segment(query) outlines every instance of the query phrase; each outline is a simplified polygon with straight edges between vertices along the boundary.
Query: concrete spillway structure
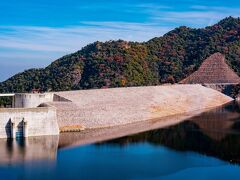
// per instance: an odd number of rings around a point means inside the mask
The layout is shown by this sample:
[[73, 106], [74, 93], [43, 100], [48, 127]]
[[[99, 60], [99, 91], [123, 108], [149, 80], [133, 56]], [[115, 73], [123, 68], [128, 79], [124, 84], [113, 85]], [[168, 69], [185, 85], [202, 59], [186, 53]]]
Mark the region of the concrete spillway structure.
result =
[[57, 123], [56, 114], [56, 109], [52, 107], [41, 107], [37, 108], [16, 108], [4, 109], [0, 109], [0, 138], [13, 138], [24, 137], [33, 136], [54, 135], [58, 135], [59, 133], [59, 128]]
[[118, 88], [91, 90], [70, 91], [39, 94], [16, 94], [14, 98], [14, 106], [17, 108], [5, 109], [0, 109], [0, 138], [12, 137], [13, 138], [18, 135], [27, 136], [53, 135], [57, 134], [61, 131], [81, 130], [85, 128], [97, 128], [121, 125], [147, 120], [160, 118], [173, 115], [187, 113], [195, 111], [199, 111], [219, 106], [232, 101], [232, 98], [212, 89], [204, 87], [200, 85], [168, 85], [166, 86], [132, 87], [130, 88]]

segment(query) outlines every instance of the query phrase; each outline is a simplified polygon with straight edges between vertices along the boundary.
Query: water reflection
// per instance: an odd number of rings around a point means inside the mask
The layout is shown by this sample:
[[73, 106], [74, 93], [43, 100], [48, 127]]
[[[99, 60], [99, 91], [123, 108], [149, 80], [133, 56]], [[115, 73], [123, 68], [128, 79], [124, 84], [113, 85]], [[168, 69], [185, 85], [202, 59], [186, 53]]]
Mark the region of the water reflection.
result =
[[240, 164], [240, 121], [239, 104], [233, 103], [201, 114], [176, 125], [165, 128], [150, 131], [138, 134], [131, 136], [120, 138], [97, 144], [97, 146], [105, 145], [124, 146], [135, 143], [141, 143], [146, 142], [157, 146], [162, 145], [166, 146], [178, 151], [191, 151], [219, 158], [228, 161], [232, 163], [236, 163]]
[[21, 138], [15, 139], [0, 139], [0, 164], [11, 164], [20, 163], [39, 160], [55, 160], [56, 158], [58, 146], [59, 138], [58, 136], [44, 136], [42, 137], [30, 137], [25, 139]]
[[[32, 161], [45, 160], [56, 161], [58, 158], [57, 153], [61, 148], [64, 151], [69, 151], [66, 148], [76, 145], [98, 143], [92, 146], [94, 147], [103, 148], [106, 146], [116, 148], [123, 148], [132, 145], [145, 143], [156, 146], [163, 146], [182, 152], [190, 151], [218, 158], [227, 161], [240, 164], [240, 111], [239, 104], [234, 103], [206, 112], [194, 117], [190, 118], [185, 121], [178, 124], [163, 128], [148, 131], [159, 126], [158, 121], [151, 122], [146, 122], [138, 124], [138, 128], [135, 132], [135, 125], [130, 125], [119, 127], [87, 131], [76, 133], [66, 133], [59, 136], [53, 136], [33, 137], [24, 139], [8, 140], [0, 140], [0, 165], [8, 164], [21, 163]], [[136, 133], [136, 132], [147, 131], [148, 132]], [[110, 138], [112, 140], [104, 141]], [[121, 137], [122, 138], [114, 139], [117, 137]], [[125, 135], [132, 134], [135, 133], [135, 135]]]

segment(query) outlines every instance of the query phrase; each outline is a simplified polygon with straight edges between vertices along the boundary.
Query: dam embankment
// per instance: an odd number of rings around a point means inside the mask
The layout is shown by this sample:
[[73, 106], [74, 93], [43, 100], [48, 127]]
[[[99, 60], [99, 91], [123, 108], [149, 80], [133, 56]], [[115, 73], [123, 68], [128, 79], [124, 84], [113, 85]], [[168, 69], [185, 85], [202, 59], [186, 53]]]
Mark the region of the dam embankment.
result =
[[215, 90], [198, 85], [167, 85], [163, 86], [134, 87], [126, 88], [116, 88], [106, 89], [57, 92], [55, 94], [60, 97], [62, 97], [69, 101], [54, 101], [47, 104], [56, 107], [58, 124], [60, 128], [69, 127], [74, 129], [74, 127], [83, 127], [88, 129], [115, 126], [147, 120], [160, 118], [173, 115], [199, 111], [202, 110], [211, 108], [225, 104], [233, 100], [233, 99]]
[[200, 113], [207, 109], [213, 108], [227, 103], [233, 100], [233, 99], [215, 90], [199, 85], [177, 85], [150, 86], [144, 87], [137, 87], [115, 88], [105, 89], [83, 90], [73, 91], [55, 92], [40, 94], [16, 94], [14, 98], [14, 108], [0, 109], [0, 138], [23, 136], [26, 137], [31, 136], [54, 135], [59, 134], [59, 130], [63, 132], [116, 126], [148, 120], [158, 119], [163, 121], [163, 117], [178, 115], [187, 113], [189, 117], [193, 111], [195, 116], [197, 111]]

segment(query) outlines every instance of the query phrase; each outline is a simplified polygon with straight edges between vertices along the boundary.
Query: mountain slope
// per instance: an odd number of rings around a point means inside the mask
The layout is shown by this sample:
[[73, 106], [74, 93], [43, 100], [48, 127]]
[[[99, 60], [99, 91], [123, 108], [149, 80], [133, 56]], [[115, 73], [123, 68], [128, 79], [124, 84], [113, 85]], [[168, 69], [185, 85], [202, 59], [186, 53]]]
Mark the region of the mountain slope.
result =
[[161, 37], [152, 39], [147, 42], [141, 43], [121, 41], [96, 42], [85, 47], [81, 50], [75, 53], [63, 57], [57, 60], [44, 69], [32, 69], [16, 75], [4, 82], [0, 83], [0, 92], [28, 92], [35, 88], [38, 88], [44, 91], [54, 91], [79, 89], [100, 88], [130, 86], [151, 85], [155, 85], [163, 83], [169, 83], [178, 82], [194, 72], [207, 57], [216, 52], [220, 52], [226, 55], [227, 62], [236, 73], [240, 76], [240, 19], [229, 17], [212, 26], [200, 29], [193, 29], [185, 27], [177, 28]]

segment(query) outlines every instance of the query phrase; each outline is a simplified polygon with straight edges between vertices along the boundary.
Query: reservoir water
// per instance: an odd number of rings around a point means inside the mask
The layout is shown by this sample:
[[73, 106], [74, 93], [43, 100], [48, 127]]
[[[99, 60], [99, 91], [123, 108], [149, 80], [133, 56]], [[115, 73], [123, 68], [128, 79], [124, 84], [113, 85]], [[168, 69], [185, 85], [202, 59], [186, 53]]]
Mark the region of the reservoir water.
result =
[[60, 136], [51, 136], [12, 140], [0, 140], [0, 179], [39, 179], [43, 180], [52, 179], [109, 179], [113, 180], [124, 179], [192, 179], [196, 180], [201, 179], [240, 179], [240, 107], [236, 102], [201, 114], [176, 124], [170, 126], [122, 136], [123, 132], [127, 133], [127, 127], [123, 128], [120, 134], [117, 128], [111, 130], [107, 129], [86, 132], [70, 133], [61, 134]]

